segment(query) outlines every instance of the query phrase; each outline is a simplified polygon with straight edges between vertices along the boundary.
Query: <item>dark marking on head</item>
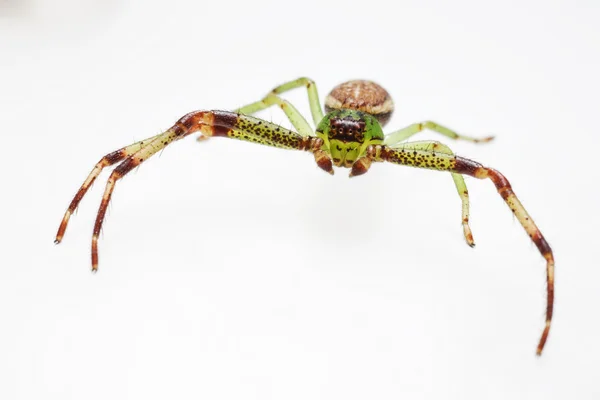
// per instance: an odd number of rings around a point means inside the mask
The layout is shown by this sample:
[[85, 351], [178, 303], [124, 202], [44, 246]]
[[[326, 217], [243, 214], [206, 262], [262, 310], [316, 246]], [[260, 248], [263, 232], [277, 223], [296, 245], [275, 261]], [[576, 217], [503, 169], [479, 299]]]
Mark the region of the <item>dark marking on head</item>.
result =
[[345, 142], [356, 142], [363, 143], [364, 141], [365, 122], [360, 120], [356, 120], [350, 117], [345, 118], [332, 118], [330, 121], [330, 131], [329, 138]]

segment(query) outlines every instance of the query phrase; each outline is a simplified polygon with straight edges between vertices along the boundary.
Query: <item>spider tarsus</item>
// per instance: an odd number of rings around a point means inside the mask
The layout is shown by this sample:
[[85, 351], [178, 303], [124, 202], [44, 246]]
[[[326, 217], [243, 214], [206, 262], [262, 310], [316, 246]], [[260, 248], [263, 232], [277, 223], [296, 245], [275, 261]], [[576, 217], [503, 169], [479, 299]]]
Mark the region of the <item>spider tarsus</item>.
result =
[[468, 222], [463, 222], [463, 232], [465, 240], [468, 246], [472, 247], [471, 248], [475, 247], [475, 243], [473, 237], [472, 232], [469, 225], [468, 226]]
[[473, 248], [475, 247], [475, 243], [473, 237], [471, 233], [465, 235], [465, 239], [466, 243], [469, 247]]
[[478, 143], [484, 143], [489, 142], [493, 140], [494, 140], [495, 136], [489, 136], [479, 139], [475, 139], [475, 142]]
[[537, 356], [541, 356], [544, 347], [548, 337], [551, 322], [550, 321], [546, 321], [545, 327], [541, 338], [537, 348], [536, 353]]
[[61, 240], [57, 238], [54, 240], [54, 244], [58, 244], [62, 241]]

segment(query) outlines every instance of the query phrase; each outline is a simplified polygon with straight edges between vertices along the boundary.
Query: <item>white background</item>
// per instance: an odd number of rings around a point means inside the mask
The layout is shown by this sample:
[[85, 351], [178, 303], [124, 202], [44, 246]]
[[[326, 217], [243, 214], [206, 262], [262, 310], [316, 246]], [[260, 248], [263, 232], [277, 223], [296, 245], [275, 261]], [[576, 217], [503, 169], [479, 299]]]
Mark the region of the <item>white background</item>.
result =
[[[600, 199], [598, 166], [600, 39], [598, 1], [406, 1], [392, 2], [172, 1], [4, 1], [0, 3], [0, 127], [2, 135], [0, 310], [0, 398], [5, 399], [533, 399], [600, 398], [598, 207]], [[384, 84], [398, 105], [387, 131], [430, 118], [470, 135], [497, 134], [497, 141], [483, 146], [441, 139], [459, 153], [503, 171], [553, 247], [557, 262], [555, 322], [544, 354], [540, 359], [533, 354], [542, 329], [545, 306], [545, 262], [490, 183], [467, 178], [472, 200], [471, 220], [477, 248], [469, 249], [462, 238], [459, 199], [448, 174], [377, 163], [366, 176], [349, 180], [342, 168], [332, 178], [316, 167], [310, 155], [222, 139], [198, 143], [192, 138], [176, 143], [118, 183], [100, 243], [100, 271], [89, 273], [91, 229], [107, 175], [106, 171], [83, 201], [60, 247], [53, 244], [55, 230], [73, 194], [102, 154], [164, 130], [186, 112], [197, 109], [230, 109], [257, 100], [276, 85], [303, 75], [316, 79], [321, 97], [342, 80], [365, 77]], [[298, 90], [286, 96], [309, 116], [305, 91]], [[261, 113], [263, 118], [289, 126], [278, 109]], [[430, 133], [420, 137], [442, 139]]]

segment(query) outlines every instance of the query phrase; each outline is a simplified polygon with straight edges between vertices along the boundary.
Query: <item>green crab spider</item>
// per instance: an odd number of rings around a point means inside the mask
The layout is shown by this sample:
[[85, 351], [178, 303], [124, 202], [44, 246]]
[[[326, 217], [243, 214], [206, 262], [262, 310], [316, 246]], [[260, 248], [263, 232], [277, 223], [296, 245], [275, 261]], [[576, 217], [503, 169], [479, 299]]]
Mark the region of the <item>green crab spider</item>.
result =
[[[452, 139], [480, 142], [489, 142], [493, 137], [477, 138], [461, 135], [450, 129], [431, 121], [416, 123], [384, 136], [382, 129], [394, 111], [393, 101], [387, 91], [374, 82], [362, 80], [349, 81], [336, 86], [325, 99], [325, 116], [321, 110], [316, 84], [308, 78], [299, 78], [276, 87], [260, 100], [232, 111], [205, 110], [191, 112], [180, 118], [171, 128], [160, 134], [129, 145], [105, 155], [95, 166], [74, 197], [64, 215], [56, 236], [55, 243], [60, 243], [65, 233], [69, 219], [93, 182], [105, 167], [119, 163], [108, 179], [94, 226], [92, 238], [92, 271], [98, 271], [98, 238], [116, 182], [133, 169], [173, 142], [195, 133], [200, 133], [199, 139], [214, 137], [227, 137], [287, 149], [306, 151], [312, 153], [318, 167], [331, 174], [335, 173], [332, 166], [350, 168], [350, 177], [361, 175], [367, 172], [373, 162], [384, 162], [448, 172], [452, 177], [462, 203], [462, 219], [463, 233], [468, 246], [475, 246], [469, 223], [469, 198], [467, 188], [462, 175], [491, 180], [499, 193], [545, 259], [547, 272], [547, 301], [545, 326], [537, 348], [537, 354], [541, 355], [549, 333], [552, 318], [554, 297], [554, 259], [552, 251], [546, 240], [513, 191], [509, 182], [501, 173], [472, 160], [455, 155], [446, 145], [435, 141], [403, 142], [426, 128]], [[301, 86], [306, 88], [315, 130], [292, 104], [278, 95]], [[250, 115], [271, 106], [279, 106], [293, 125], [294, 131]]]

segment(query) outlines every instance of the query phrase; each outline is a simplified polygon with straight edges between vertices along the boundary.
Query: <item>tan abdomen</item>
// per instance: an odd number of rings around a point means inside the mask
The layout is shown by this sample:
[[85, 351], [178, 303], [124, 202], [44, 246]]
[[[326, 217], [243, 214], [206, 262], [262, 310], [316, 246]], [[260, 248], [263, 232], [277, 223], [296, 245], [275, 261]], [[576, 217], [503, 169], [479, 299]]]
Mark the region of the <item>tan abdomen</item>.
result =
[[387, 91], [379, 85], [371, 81], [363, 80], [353, 80], [341, 84], [335, 87], [327, 96], [325, 100], [325, 108], [327, 112], [342, 109], [349, 109], [361, 111], [372, 115], [383, 125], [388, 122], [394, 109], [393, 100]]

